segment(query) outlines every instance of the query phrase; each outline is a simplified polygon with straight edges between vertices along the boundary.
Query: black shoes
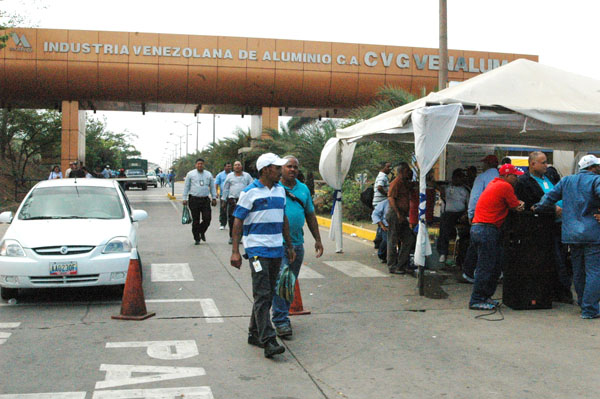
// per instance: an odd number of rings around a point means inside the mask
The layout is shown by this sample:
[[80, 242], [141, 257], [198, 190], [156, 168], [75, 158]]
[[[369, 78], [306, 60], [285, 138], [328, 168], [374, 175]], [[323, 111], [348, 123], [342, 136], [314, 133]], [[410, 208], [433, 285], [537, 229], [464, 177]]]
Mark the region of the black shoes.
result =
[[393, 267], [389, 269], [389, 273], [392, 274], [397, 274], [402, 275], [406, 274], [406, 273], [405, 269], [401, 268]]
[[206, 242], [206, 238], [204, 233], [201, 233], [201, 240], [205, 242]]
[[228, 243], [229, 244], [231, 245], [232, 243], [232, 238], [229, 238]]
[[275, 355], [281, 354], [285, 352], [285, 347], [284, 347], [277, 342], [276, 338], [271, 338], [264, 346], [264, 356], [267, 358], [271, 358]]
[[265, 347], [264, 344], [262, 344], [256, 336], [252, 335], [248, 335], [248, 344], [256, 346], [260, 348], [264, 348]]
[[292, 337], [293, 333], [292, 327], [288, 325], [284, 325], [279, 327], [275, 325], [276, 335], [283, 339], [288, 339]]
[[194, 242], [195, 245], [200, 245], [200, 240], [195, 240], [195, 244]]

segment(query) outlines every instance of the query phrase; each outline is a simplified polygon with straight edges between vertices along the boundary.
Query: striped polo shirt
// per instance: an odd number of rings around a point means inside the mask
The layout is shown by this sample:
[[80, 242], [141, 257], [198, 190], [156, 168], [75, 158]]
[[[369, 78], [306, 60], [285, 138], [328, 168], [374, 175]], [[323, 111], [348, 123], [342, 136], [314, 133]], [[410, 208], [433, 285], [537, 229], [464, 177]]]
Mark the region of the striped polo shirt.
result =
[[263, 185], [257, 178], [241, 192], [233, 217], [243, 220], [243, 234], [242, 241], [248, 257], [282, 258], [284, 254], [282, 229], [283, 231], [284, 212], [286, 199], [285, 190], [279, 183], [275, 183], [271, 189]]

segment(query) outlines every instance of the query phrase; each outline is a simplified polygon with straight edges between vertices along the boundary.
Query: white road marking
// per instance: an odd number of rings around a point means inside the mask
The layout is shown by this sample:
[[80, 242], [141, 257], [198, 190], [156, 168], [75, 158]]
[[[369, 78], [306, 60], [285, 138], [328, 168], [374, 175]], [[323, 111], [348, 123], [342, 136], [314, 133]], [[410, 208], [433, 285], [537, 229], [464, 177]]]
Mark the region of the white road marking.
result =
[[0, 345], [5, 344], [7, 340], [12, 334], [10, 333], [0, 332]]
[[200, 303], [203, 311], [204, 316], [208, 318], [205, 320], [209, 323], [222, 323], [223, 320], [219, 311], [213, 299], [209, 298], [205, 299], [200, 299]]
[[95, 391], [93, 394], [92, 399], [135, 399], [139, 398], [158, 399], [174, 399], [178, 398], [195, 399], [214, 399], [210, 386], [200, 386], [198, 387], [172, 388], [146, 389], [116, 390]]
[[301, 279], [315, 279], [324, 278], [324, 276], [305, 265], [302, 265], [300, 270], [299, 277]]
[[175, 210], [176, 212], [180, 212], [179, 211], [173, 200], [169, 200], [171, 204]]
[[12, 329], [17, 328], [19, 327], [21, 323], [20, 322], [17, 322], [13, 323], [0, 323], [0, 329]]
[[188, 263], [173, 263], [169, 264], [151, 264], [151, 282], [162, 282], [185, 281], [194, 281], [194, 278]]
[[353, 261], [326, 261], [322, 263], [324, 263], [347, 275], [351, 277], [389, 277], [389, 275], [380, 271], [365, 265], [359, 262]]
[[86, 395], [86, 392], [53, 392], [51, 393], [41, 393], [19, 394], [6, 394], [0, 395], [0, 399], [85, 399]]
[[[157, 366], [133, 365], [109, 364], [100, 364], [100, 371], [106, 371], [105, 380], [96, 382], [95, 389], [111, 388], [120, 386], [177, 379], [201, 376], [206, 375], [205, 370], [200, 367], [179, 367]], [[132, 373], [155, 373], [152, 375], [148, 375], [133, 377]]]
[[194, 340], [182, 340], [178, 341], [143, 341], [121, 342], [110, 342], [106, 343], [106, 348], [136, 348], [143, 347], [147, 348], [147, 354], [152, 358], [164, 360], [177, 360], [189, 358], [196, 356], [199, 354], [198, 348]]

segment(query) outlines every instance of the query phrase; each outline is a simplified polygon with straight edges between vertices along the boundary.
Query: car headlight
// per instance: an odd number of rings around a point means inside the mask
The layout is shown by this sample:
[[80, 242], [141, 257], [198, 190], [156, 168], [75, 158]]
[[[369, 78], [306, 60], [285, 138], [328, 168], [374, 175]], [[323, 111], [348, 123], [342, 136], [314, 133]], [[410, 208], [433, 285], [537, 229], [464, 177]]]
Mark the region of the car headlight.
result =
[[131, 243], [127, 237], [115, 237], [106, 244], [105, 248], [101, 253], [116, 253], [131, 252], [132, 247]]
[[10, 239], [6, 239], [1, 242], [0, 248], [0, 256], [20, 257], [24, 257], [26, 256], [25, 252], [19, 242], [15, 240]]

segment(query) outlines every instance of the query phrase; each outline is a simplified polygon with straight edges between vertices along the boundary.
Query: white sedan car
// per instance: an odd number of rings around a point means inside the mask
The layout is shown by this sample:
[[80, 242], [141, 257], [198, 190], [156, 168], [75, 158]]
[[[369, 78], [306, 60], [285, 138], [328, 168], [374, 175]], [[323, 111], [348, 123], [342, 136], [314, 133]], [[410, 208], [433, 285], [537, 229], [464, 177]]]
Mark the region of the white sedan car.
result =
[[0, 289], [2, 299], [16, 298], [19, 289], [29, 288], [98, 286], [105, 285], [124, 285], [132, 249], [137, 249], [137, 222], [146, 219], [146, 211], [132, 209], [126, 196], [116, 181], [101, 179], [60, 179], [40, 182], [30, 190], [13, 218], [12, 212], [3, 212], [0, 216], [0, 222], [11, 224], [0, 242]]

